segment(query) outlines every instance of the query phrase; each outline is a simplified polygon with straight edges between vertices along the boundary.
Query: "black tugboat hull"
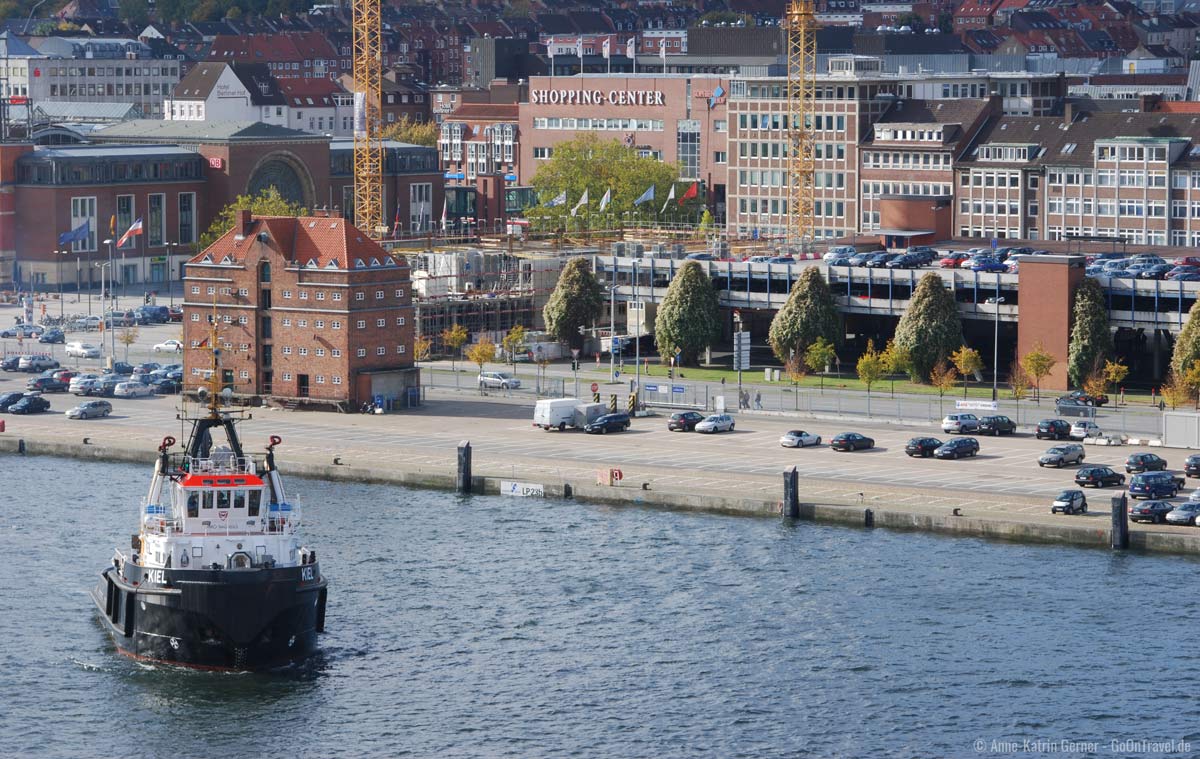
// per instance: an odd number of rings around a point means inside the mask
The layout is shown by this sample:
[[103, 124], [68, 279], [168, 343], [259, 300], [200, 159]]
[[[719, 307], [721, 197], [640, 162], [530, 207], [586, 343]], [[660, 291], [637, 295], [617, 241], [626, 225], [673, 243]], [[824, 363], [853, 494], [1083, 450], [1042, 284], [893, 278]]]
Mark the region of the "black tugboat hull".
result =
[[323, 630], [326, 598], [326, 583], [315, 563], [296, 567], [225, 571], [219, 570], [145, 570], [127, 563], [125, 577], [114, 567], [106, 568], [91, 593], [101, 618], [121, 653], [137, 658], [208, 669], [257, 670], [279, 667], [305, 659], [317, 649], [317, 634]]

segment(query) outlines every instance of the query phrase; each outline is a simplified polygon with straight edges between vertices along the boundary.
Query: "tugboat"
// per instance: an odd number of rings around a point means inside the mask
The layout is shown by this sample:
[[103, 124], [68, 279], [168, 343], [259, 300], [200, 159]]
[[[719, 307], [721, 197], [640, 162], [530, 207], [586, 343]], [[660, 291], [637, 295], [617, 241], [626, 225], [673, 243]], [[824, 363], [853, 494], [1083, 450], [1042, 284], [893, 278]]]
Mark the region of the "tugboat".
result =
[[212, 369], [199, 397], [207, 402], [207, 413], [193, 418], [190, 437], [182, 451], [170, 451], [176, 440], [167, 436], [161, 443], [149, 491], [141, 507], [139, 533], [132, 536], [129, 556], [118, 549], [91, 592], [94, 602], [119, 651], [132, 657], [205, 669], [238, 670], [269, 669], [302, 660], [317, 650], [317, 634], [324, 631], [327, 585], [314, 550], [301, 545], [299, 507], [287, 499], [273, 454], [282, 439], [272, 435], [262, 456], [245, 455], [235, 427], [242, 412], [222, 408], [216, 335], [212, 336]]

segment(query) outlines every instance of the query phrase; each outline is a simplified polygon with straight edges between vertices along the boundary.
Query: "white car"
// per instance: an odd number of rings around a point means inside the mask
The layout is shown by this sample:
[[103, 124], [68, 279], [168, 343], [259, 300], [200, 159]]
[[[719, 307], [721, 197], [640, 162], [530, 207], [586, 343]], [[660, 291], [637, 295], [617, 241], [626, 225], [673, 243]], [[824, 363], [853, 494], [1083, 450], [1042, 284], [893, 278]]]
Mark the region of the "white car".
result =
[[173, 339], [170, 339], [153, 346], [153, 351], [157, 353], [162, 352], [174, 352], [178, 353], [183, 351], [183, 345], [181, 341]]
[[67, 357], [84, 358], [101, 358], [101, 353], [100, 348], [90, 343], [72, 342], [65, 345], [65, 353]]
[[734, 420], [729, 414], [715, 414], [707, 417], [695, 425], [695, 431], [701, 433], [714, 433], [724, 431], [733, 431], [735, 424]]
[[72, 324], [72, 328], [78, 330], [98, 330], [101, 322], [101, 317], [92, 314], [92, 316], [82, 317], [75, 320]]
[[69, 383], [68, 392], [78, 395], [84, 394], [84, 389], [90, 381], [99, 379], [100, 375], [92, 373], [85, 373], [74, 376]]
[[820, 445], [821, 441], [820, 436], [811, 434], [801, 430], [791, 430], [782, 435], [779, 440], [781, 447], [803, 447]]
[[515, 389], [521, 386], [520, 380], [515, 377], [511, 372], [502, 371], [496, 372], [485, 371], [478, 374], [478, 383], [481, 388]]
[[1072, 426], [1069, 434], [1072, 439], [1081, 440], [1088, 438], [1092, 438], [1099, 437], [1103, 435], [1101, 428], [1094, 422], [1090, 421], [1075, 421]]
[[152, 386], [139, 382], [120, 382], [114, 389], [113, 393], [114, 397], [130, 398], [143, 397], [149, 397], [155, 394]]

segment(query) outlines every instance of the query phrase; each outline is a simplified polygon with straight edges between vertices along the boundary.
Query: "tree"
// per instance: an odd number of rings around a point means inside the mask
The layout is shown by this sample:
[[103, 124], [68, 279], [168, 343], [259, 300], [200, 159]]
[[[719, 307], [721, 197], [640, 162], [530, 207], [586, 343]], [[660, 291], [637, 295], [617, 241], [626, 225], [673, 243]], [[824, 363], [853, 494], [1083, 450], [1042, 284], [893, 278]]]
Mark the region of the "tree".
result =
[[414, 338], [413, 347], [413, 352], [414, 360], [418, 362], [426, 360], [430, 357], [432, 348], [433, 341], [430, 337], [418, 336]]
[[149, 5], [147, 0], [118, 0], [118, 15], [121, 20], [127, 22], [131, 25], [140, 29], [148, 22], [149, 16]]
[[[484, 338], [469, 347], [466, 351], [467, 358], [478, 366], [480, 374], [482, 373], [486, 364], [495, 359], [496, 351], [496, 346], [492, 341]], [[480, 388], [482, 394], [483, 386], [481, 383]]]
[[919, 34], [924, 32], [927, 26], [925, 19], [915, 13], [909, 12], [896, 17], [895, 22], [895, 26], [909, 26], [913, 32]]
[[895, 333], [895, 343], [908, 350], [911, 357], [910, 376], [915, 380], [921, 380], [928, 376], [939, 360], [946, 359], [963, 341], [961, 321], [953, 295], [946, 288], [944, 282], [938, 274], [931, 272], [922, 277], [914, 291], [908, 307], [898, 323]]
[[466, 328], [460, 324], [454, 324], [452, 327], [444, 329], [441, 335], [443, 342], [451, 352], [452, 364], [452, 371], [456, 371], [455, 361], [455, 357], [459, 349], [466, 342], [468, 335]]
[[1128, 374], [1129, 370], [1128, 366], [1118, 361], [1110, 361], [1106, 361], [1103, 371], [1106, 382], [1110, 384], [1118, 387]]
[[970, 376], [983, 368], [983, 361], [978, 351], [963, 345], [951, 354], [951, 359], [956, 369], [962, 376], [964, 381], [963, 396], [966, 397]]
[[856, 367], [859, 378], [866, 385], [869, 403], [872, 385], [883, 377], [886, 370], [885, 362], [880, 353], [875, 350], [874, 342], [869, 339], [866, 351], [858, 359]]
[[718, 298], [707, 273], [699, 261], [689, 260], [684, 262], [671, 282], [658, 310], [655, 322], [655, 341], [661, 355], [669, 355], [672, 349], [680, 350], [680, 360], [677, 365], [694, 364], [700, 352], [711, 345], [719, 337], [721, 329]]
[[957, 370], [943, 359], [941, 359], [930, 369], [930, 383], [938, 390], [939, 396], [939, 415], [941, 412], [942, 400], [946, 392], [954, 389], [957, 381]]
[[1029, 377], [1033, 379], [1036, 389], [1036, 400], [1040, 404], [1040, 381], [1050, 374], [1057, 361], [1055, 357], [1044, 349], [1041, 343], [1036, 342], [1033, 349], [1020, 358], [1020, 364]]
[[514, 325], [502, 339], [502, 345], [505, 352], [515, 369], [515, 356], [524, 349], [526, 341], [526, 333], [525, 328], [521, 325]]
[[189, 20], [197, 4], [196, 0], [157, 0], [155, 4], [156, 11], [160, 19], [164, 22], [172, 24], [180, 23]]
[[891, 394], [894, 398], [894, 391], [895, 375], [907, 373], [911, 364], [911, 355], [907, 349], [896, 344], [894, 340], [889, 340], [881, 355], [887, 372], [891, 380]]
[[1181, 384], [1185, 386], [1189, 393], [1196, 395], [1196, 408], [1200, 410], [1200, 360], [1196, 360], [1184, 373], [1181, 378]]
[[802, 355], [819, 337], [836, 344], [839, 337], [839, 315], [831, 293], [819, 267], [813, 266], [804, 269], [796, 281], [786, 303], [775, 315], [768, 332], [768, 340], [777, 359], [785, 363], [794, 355]]
[[125, 361], [128, 362], [129, 356], [129, 350], [130, 346], [136, 343], [139, 338], [139, 330], [134, 326], [133, 328], [126, 328], [121, 330], [117, 337], [117, 341], [121, 343], [125, 346]]
[[381, 138], [388, 140], [393, 140], [404, 143], [429, 147], [437, 147], [439, 131], [436, 121], [417, 121], [404, 114], [399, 120], [386, 126], [381, 132]]
[[1160, 388], [1161, 397], [1163, 402], [1174, 410], [1188, 402], [1191, 395], [1191, 390], [1183, 380], [1176, 373], [1172, 368], [1168, 374], [1166, 380]]
[[[602, 140], [593, 133], [586, 133], [577, 138], [555, 145], [552, 157], [541, 163], [531, 183], [543, 204], [565, 192], [567, 202], [554, 206], [540, 205], [525, 211], [528, 217], [550, 227], [557, 227], [570, 219], [570, 212], [586, 190], [590, 199], [589, 207], [580, 210], [581, 216], [595, 209], [606, 191], [610, 191], [610, 202], [604, 213], [617, 220], [626, 212], [654, 213], [659, 210], [669, 186], [679, 178], [676, 166], [647, 157], [639, 157], [634, 149], [615, 140]], [[652, 185], [656, 187], [656, 201], [636, 208], [632, 203]]]
[[276, 187], [270, 186], [255, 196], [241, 195], [223, 208], [199, 239], [199, 250], [205, 250], [225, 234], [234, 228], [237, 211], [249, 209], [254, 216], [285, 216], [294, 217], [307, 215], [308, 211], [299, 205], [284, 198]]
[[1097, 369], [1112, 351], [1112, 339], [1104, 291], [1096, 278], [1085, 277], [1076, 290], [1071, 333], [1068, 354], [1068, 379], [1073, 386], [1080, 386]]
[[1012, 398], [1018, 402], [1026, 397], [1032, 384], [1031, 380], [1019, 361], [1014, 361], [1010, 367], [1008, 384], [1009, 383]]
[[1102, 367], [1096, 367], [1084, 380], [1081, 384], [1082, 389], [1091, 396], [1098, 397], [1104, 395], [1107, 389], [1108, 383]]
[[1200, 359], [1200, 300], [1197, 300], [1189, 310], [1188, 318], [1175, 343], [1170, 365], [1175, 372], [1180, 375], [1197, 360]]
[[584, 340], [582, 329], [593, 322], [601, 314], [604, 304], [604, 294], [592, 271], [587, 258], [577, 257], [568, 261], [564, 267], [555, 288], [543, 309], [543, 315], [547, 329], [558, 340], [567, 344], [572, 348], [582, 348]]
[[836, 357], [836, 351], [834, 345], [823, 337], [819, 337], [816, 341], [811, 344], [804, 353], [804, 363], [810, 370], [821, 373], [820, 388], [823, 393], [823, 382], [824, 374], [828, 371], [828, 367]]
[[698, 225], [698, 231], [702, 236], [710, 232], [711, 232], [714, 224], [713, 216], [709, 209], [705, 208]]

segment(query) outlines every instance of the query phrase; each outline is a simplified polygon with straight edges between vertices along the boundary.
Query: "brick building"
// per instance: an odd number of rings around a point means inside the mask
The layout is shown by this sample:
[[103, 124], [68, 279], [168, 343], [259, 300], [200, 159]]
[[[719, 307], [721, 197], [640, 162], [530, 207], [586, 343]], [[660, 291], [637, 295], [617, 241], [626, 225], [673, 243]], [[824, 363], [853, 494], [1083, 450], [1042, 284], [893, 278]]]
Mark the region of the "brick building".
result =
[[511, 177], [510, 181], [516, 181], [520, 151], [519, 106], [515, 104], [466, 103], [450, 113], [442, 123], [438, 143], [444, 172], [447, 179], [454, 182], [473, 184], [478, 174], [502, 174]]
[[410, 388], [419, 388], [419, 375], [411, 355], [414, 334], [409, 265], [403, 256], [393, 256], [341, 217], [326, 215], [310, 217], [253, 217], [245, 210], [239, 213], [234, 228], [188, 262], [185, 282], [184, 351], [185, 389], [197, 389], [210, 359], [204, 344], [210, 333], [209, 317], [215, 314], [222, 357], [223, 383], [244, 397], [353, 407], [382, 395], [392, 404], [408, 405]]

